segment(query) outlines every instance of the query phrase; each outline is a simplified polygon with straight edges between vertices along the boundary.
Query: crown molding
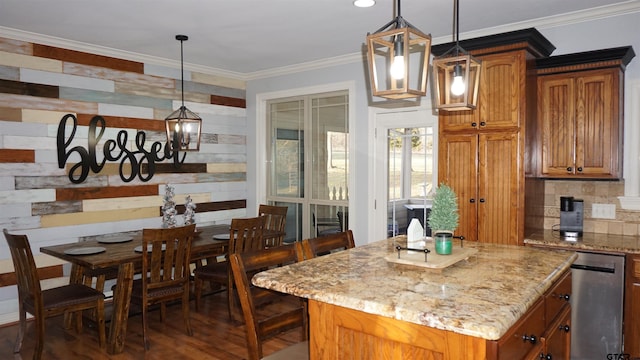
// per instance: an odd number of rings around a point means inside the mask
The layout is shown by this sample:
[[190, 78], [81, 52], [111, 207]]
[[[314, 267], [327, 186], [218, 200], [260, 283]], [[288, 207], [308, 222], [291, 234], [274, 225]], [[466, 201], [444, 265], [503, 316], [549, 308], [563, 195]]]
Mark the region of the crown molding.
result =
[[[78, 51], [132, 61], [180, 69], [180, 61], [116, 49], [67, 39], [0, 26], [0, 37], [8, 38], [23, 41]], [[241, 80], [245, 80], [246, 74], [185, 62], [183, 67], [187, 70], [206, 74], [226, 77]]]
[[[462, 33], [462, 38], [473, 38], [533, 27], [540, 29], [550, 28], [628, 14], [640, 11], [640, 1], [630, 0], [622, 3], [598, 7], [590, 9], [508, 24]], [[0, 26], [0, 36], [13, 39], [58, 47], [139, 62], [176, 68], [180, 67], [179, 61], [162, 58], [74, 41], [46, 35], [23, 31]], [[185, 69], [211, 75], [221, 76], [244, 81], [253, 80], [296, 73], [363, 61], [364, 55], [360, 52], [340, 56], [312, 61], [293, 65], [246, 73], [242, 73], [194, 64], [184, 63]], [[451, 41], [451, 36], [444, 36], [432, 39], [432, 44], [446, 43]]]

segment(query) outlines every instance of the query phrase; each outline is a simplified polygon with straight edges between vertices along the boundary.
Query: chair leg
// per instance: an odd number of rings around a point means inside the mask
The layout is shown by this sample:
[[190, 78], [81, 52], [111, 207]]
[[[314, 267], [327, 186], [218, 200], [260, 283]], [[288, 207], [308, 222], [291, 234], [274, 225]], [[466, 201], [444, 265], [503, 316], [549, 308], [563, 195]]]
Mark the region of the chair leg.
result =
[[75, 322], [75, 329], [78, 334], [82, 333], [82, 327], [83, 327], [82, 323], [83, 319], [82, 320], [83, 315], [83, 311], [81, 310], [76, 312], [75, 312], [74, 316], [76, 321]]
[[161, 302], [160, 305], [160, 321], [163, 322], [166, 316], [166, 304], [165, 302]]
[[148, 329], [147, 318], [147, 306], [146, 304], [142, 304], [142, 313], [143, 333], [143, 338], [145, 349], [145, 350], [149, 350], [149, 344], [147, 336]]
[[43, 349], [44, 340], [45, 326], [45, 321], [44, 316], [35, 317], [36, 337], [36, 344], [33, 357], [34, 360], [40, 360], [42, 355]]
[[106, 344], [106, 336], [105, 323], [104, 304], [104, 300], [99, 300], [96, 309], [96, 320], [98, 328], [99, 344], [100, 348], [105, 348]]
[[202, 278], [201, 280], [197, 274], [194, 279], [194, 283], [195, 301], [195, 307], [196, 311], [199, 311], [200, 307], [200, 303], [201, 299], [200, 299], [202, 291], [202, 287], [203, 283]]
[[22, 307], [22, 304], [20, 304], [19, 308], [19, 325], [18, 332], [15, 343], [14, 348], [14, 353], [19, 353], [21, 350], [22, 344], [26, 330], [27, 325], [26, 318], [26, 313]]
[[192, 336], [193, 334], [190, 321], [189, 302], [189, 294], [188, 287], [188, 283], [185, 289], [184, 294], [182, 300], [182, 308], [186, 331], [189, 336]]

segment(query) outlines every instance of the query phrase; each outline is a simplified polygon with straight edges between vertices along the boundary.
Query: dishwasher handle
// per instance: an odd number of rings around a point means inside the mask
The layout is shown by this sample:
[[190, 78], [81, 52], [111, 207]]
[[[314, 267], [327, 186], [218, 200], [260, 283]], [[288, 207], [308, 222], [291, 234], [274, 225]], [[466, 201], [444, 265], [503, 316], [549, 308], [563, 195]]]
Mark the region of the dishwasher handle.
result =
[[591, 271], [609, 273], [615, 273], [615, 268], [596, 266], [577, 264], [572, 264], [571, 267], [573, 269], [583, 270], [587, 271]]

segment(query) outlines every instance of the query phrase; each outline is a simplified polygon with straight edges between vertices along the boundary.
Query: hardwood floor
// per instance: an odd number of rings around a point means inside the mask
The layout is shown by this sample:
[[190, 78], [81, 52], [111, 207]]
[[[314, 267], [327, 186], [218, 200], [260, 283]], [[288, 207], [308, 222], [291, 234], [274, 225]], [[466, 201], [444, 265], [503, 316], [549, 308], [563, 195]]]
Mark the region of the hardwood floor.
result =
[[[164, 322], [160, 322], [159, 311], [152, 311], [148, 314], [150, 349], [145, 352], [143, 343], [141, 314], [129, 317], [125, 350], [122, 354], [110, 355], [98, 346], [97, 331], [85, 322], [82, 334], [77, 334], [74, 329], [64, 330], [62, 316], [49, 319], [46, 324], [43, 359], [150, 359], [214, 359], [235, 360], [248, 358], [244, 325], [231, 321], [227, 315], [226, 291], [203, 297], [202, 306], [199, 312], [195, 312], [195, 302], [191, 300], [191, 323], [194, 334], [191, 338], [186, 334], [179, 303], [167, 307], [167, 317]], [[10, 359], [13, 354], [14, 343], [18, 328], [17, 324], [0, 327], [0, 359]], [[265, 356], [280, 349], [301, 341], [301, 330], [295, 329], [266, 342], [264, 346]], [[28, 325], [21, 353], [15, 355], [14, 359], [31, 359], [33, 355], [33, 348], [35, 344], [33, 326]], [[283, 304], [273, 304], [278, 307]]]

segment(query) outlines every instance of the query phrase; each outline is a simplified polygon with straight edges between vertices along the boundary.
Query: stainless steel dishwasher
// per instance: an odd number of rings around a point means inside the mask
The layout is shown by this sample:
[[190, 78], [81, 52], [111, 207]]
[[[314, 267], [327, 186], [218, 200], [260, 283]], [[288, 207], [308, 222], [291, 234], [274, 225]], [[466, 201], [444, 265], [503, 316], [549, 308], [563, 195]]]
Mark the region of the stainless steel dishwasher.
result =
[[624, 271], [625, 259], [624, 255], [583, 252], [578, 252], [578, 257], [572, 266], [572, 291], [571, 304], [572, 308], [571, 325], [571, 359], [587, 360], [592, 359], [596, 360], [607, 359], [608, 354], [622, 354], [622, 344], [624, 277]]

